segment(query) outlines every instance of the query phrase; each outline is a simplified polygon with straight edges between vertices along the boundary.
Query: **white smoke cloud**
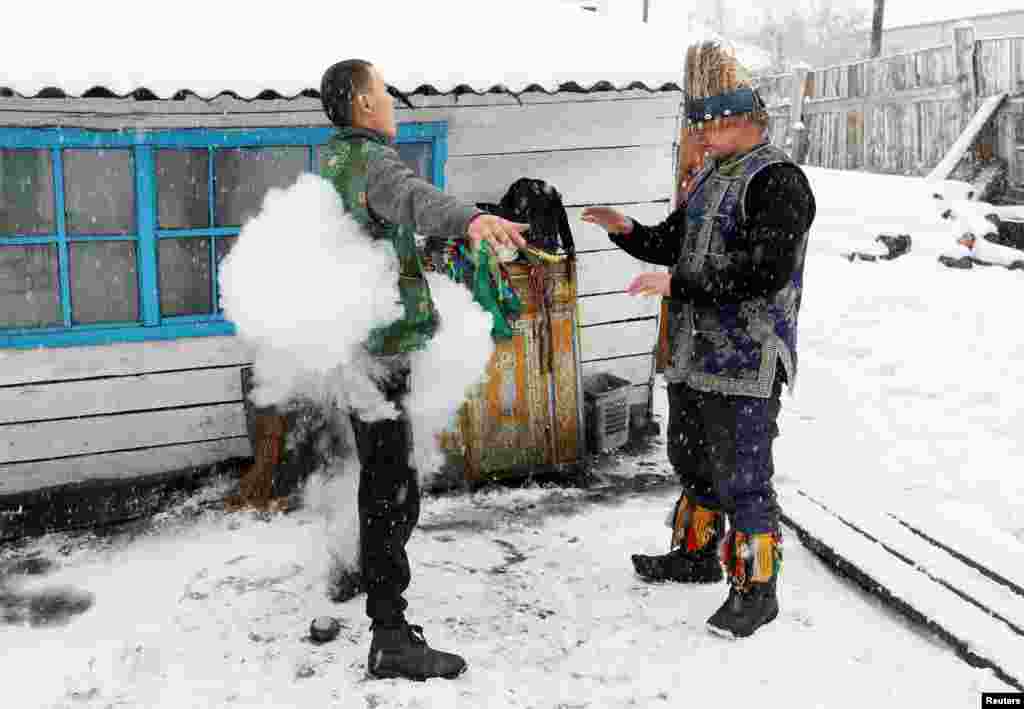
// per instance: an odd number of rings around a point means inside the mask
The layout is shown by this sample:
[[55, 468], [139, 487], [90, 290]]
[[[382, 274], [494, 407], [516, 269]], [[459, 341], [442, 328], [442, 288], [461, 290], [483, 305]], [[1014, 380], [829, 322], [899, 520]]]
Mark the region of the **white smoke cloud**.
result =
[[428, 280], [435, 305], [440, 315], [441, 325], [438, 332], [426, 350], [413, 353], [411, 357], [411, 378], [410, 393], [403, 402], [412, 422], [414, 445], [414, 464], [422, 479], [439, 468], [442, 458], [436, 436], [447, 427], [473, 388], [484, 380], [487, 365], [494, 351], [494, 344], [491, 336], [492, 316], [473, 300], [468, 289], [439, 274], [428, 274]]
[[337, 461], [328, 468], [311, 475], [304, 491], [304, 503], [324, 521], [325, 555], [321, 559], [321, 573], [327, 582], [328, 594], [333, 598], [340, 594], [343, 586], [359, 573], [360, 536], [358, 508], [359, 470], [358, 462], [353, 456]]
[[[391, 243], [373, 241], [349, 215], [332, 184], [317, 175], [305, 174], [291, 188], [269, 190], [259, 214], [242, 227], [237, 243], [221, 267], [220, 286], [224, 315], [237, 326], [238, 334], [254, 348], [254, 388], [249, 397], [258, 406], [287, 408], [296, 401], [341, 409], [335, 419], [344, 422], [350, 412], [367, 421], [397, 417], [398, 409], [383, 397], [374, 382], [381, 377], [383, 367], [360, 347], [373, 329], [391, 323], [402, 315], [397, 283], [398, 263]], [[443, 456], [435, 436], [449, 425], [472, 387], [481, 381], [493, 349], [491, 316], [473, 301], [468, 290], [444, 276], [428, 273], [428, 279], [442, 322], [436, 337], [424, 351], [411, 353], [411, 390], [403, 403], [412, 424], [415, 449], [412, 462], [422, 481], [440, 469]], [[358, 568], [358, 473], [351, 431], [338, 432], [349, 455], [311, 476], [304, 492], [307, 506], [324, 516], [327, 578], [332, 585], [342, 573]]]
[[220, 285], [224, 315], [236, 325], [240, 336], [255, 346], [255, 387], [250, 397], [257, 406], [284, 405], [291, 399], [304, 396], [318, 401], [332, 394], [340, 405], [362, 412], [368, 418], [394, 417], [397, 412], [377, 391], [371, 380], [374, 366], [359, 348], [372, 329], [386, 325], [402, 315], [397, 286], [398, 261], [390, 243], [372, 241], [346, 212], [339, 196], [328, 180], [304, 173], [290, 189], [269, 189], [259, 214], [244, 225], [235, 246], [221, 266]]

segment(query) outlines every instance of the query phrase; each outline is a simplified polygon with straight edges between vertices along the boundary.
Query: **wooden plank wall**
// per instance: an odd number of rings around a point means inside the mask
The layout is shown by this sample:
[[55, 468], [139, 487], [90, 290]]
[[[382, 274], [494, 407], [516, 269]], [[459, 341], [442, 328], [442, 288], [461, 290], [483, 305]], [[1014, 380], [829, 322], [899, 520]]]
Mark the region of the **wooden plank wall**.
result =
[[1012, 154], [1013, 158], [1010, 162], [1010, 180], [1019, 190], [1024, 191], [1024, 96], [1011, 105], [1011, 109], [1003, 112], [1000, 134], [1004, 151], [1008, 154]]
[[954, 142], [963, 123], [954, 82], [956, 78], [955, 55], [950, 45], [901, 55], [812, 71], [808, 80], [808, 96], [804, 106], [804, 121], [808, 127], [810, 143], [808, 164], [838, 169], [865, 169], [877, 172], [905, 174], [921, 174], [935, 165]]
[[130, 343], [99, 347], [0, 351], [0, 496], [71, 483], [136, 477], [209, 465], [227, 459], [251, 456], [242, 395], [241, 369], [250, 359], [235, 338], [188, 338], [174, 342]]
[[[957, 52], [953, 43], [890, 56], [812, 70], [808, 75], [801, 118], [808, 128], [810, 145], [806, 164], [833, 169], [863, 169], [875, 172], [924, 175], [942, 159], [973, 114], [970, 100], [965, 104], [957, 63]], [[986, 38], [972, 43], [974, 56], [966, 63], [974, 66], [973, 95], [976, 101], [1000, 92], [1024, 93], [1024, 36]], [[770, 109], [774, 143], [786, 147], [793, 118], [791, 114], [792, 73], [760, 78], [758, 86]], [[1000, 155], [1011, 163], [1011, 175], [1016, 173], [1016, 155]]]
[[988, 96], [1004, 92], [1014, 95], [1024, 93], [1024, 35], [987, 39], [978, 42], [977, 59], [980, 96]]
[[[655, 300], [632, 298], [623, 292], [629, 277], [647, 267], [609, 243], [603, 231], [578, 221], [584, 206], [614, 205], [642, 222], [655, 223], [667, 216], [672, 189], [679, 92], [626, 91], [585, 94], [545, 94], [412, 97], [416, 109], [398, 108], [398, 121], [447, 121], [449, 125], [447, 176], [449, 191], [474, 201], [497, 201], [512, 182], [521, 177], [545, 178], [562, 192], [577, 242], [582, 372], [608, 371], [632, 382], [633, 404], [649, 403], [658, 310]], [[0, 496], [70, 483], [132, 477], [204, 465], [253, 454], [246, 433], [240, 369], [252, 359], [236, 339], [228, 337], [90, 347], [0, 351]], [[140, 102], [105, 99], [0, 99], [0, 125], [77, 127], [93, 129], [230, 128], [325, 125], [319, 99], [244, 102], [226, 96], [210, 102], [198, 100]]]

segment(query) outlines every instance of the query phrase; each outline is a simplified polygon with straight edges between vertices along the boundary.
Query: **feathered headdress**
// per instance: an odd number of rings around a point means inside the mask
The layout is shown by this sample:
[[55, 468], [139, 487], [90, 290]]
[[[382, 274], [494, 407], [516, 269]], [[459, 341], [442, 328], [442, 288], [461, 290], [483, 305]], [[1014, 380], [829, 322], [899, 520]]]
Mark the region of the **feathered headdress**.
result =
[[765, 104], [753, 86], [752, 75], [738, 60], [731, 46], [716, 40], [706, 40], [691, 45], [687, 51], [685, 69], [685, 113], [687, 125], [693, 127], [739, 115], [761, 113], [765, 112]]

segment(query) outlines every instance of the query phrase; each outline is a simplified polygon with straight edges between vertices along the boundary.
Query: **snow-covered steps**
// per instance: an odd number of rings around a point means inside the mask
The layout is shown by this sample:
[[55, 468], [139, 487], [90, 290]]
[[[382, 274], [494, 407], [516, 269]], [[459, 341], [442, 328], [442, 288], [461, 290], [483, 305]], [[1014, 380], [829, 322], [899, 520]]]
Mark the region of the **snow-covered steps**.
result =
[[957, 552], [950, 546], [937, 542], [933, 534], [948, 540], [950, 534], [940, 530], [947, 529], [936, 520], [929, 524], [920, 522], [915, 526], [902, 522], [899, 516], [889, 511], [894, 505], [903, 508], [903, 501], [889, 503], [885, 508], [873, 508], [833, 494], [825, 498], [813, 488], [804, 485], [799, 493], [875, 538], [891, 553], [910, 562], [924, 574], [1006, 624], [1019, 634], [1024, 637], [1024, 588], [1005, 578], [1004, 573], [1014, 576], [1021, 575], [1012, 563], [1012, 557], [1007, 556], [1000, 562]]
[[902, 525], [883, 510], [866, 509], [834, 496], [824, 499], [793, 488], [782, 488], [779, 492], [785, 522], [796, 530], [803, 543], [842, 573], [910, 618], [922, 624], [951, 644], [965, 660], [976, 666], [989, 667], [1003, 681], [1024, 690], [1024, 597]]
[[923, 537], [969, 564], [983, 568], [985, 573], [997, 583], [1024, 596], [1024, 545], [1013, 536], [995, 528], [991, 522], [964, 505], [931, 505], [924, 507], [903, 499], [897, 509], [890, 510], [890, 516], [915, 533]]

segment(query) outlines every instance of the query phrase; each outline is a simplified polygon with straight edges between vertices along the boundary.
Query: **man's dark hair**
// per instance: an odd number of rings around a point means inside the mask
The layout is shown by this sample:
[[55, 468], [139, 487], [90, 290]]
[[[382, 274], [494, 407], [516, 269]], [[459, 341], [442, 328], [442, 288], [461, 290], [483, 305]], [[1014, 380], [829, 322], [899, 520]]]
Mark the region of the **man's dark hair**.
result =
[[372, 64], [362, 59], [350, 59], [335, 64], [326, 70], [322, 78], [320, 91], [322, 103], [326, 114], [332, 123], [340, 127], [351, 127], [353, 96], [370, 91], [372, 79], [371, 70]]

